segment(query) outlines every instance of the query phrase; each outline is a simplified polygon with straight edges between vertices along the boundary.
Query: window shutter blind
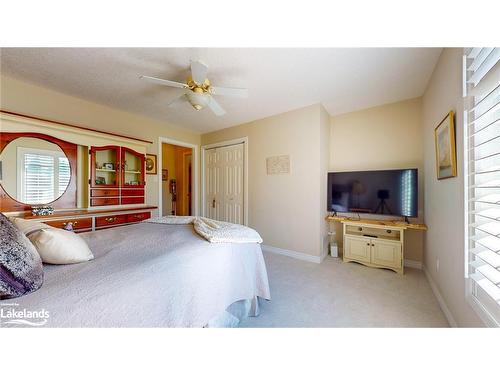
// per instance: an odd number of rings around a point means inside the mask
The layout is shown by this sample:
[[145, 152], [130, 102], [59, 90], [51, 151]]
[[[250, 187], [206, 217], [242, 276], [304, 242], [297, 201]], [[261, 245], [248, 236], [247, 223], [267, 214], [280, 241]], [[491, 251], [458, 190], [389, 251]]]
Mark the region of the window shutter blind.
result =
[[51, 155], [24, 153], [24, 166], [23, 199], [24, 202], [30, 204], [41, 204], [54, 200], [54, 159]]
[[62, 195], [66, 189], [69, 183], [70, 179], [70, 169], [69, 160], [65, 157], [58, 157], [58, 166], [59, 170], [58, 177], [58, 196]]
[[467, 116], [467, 142], [468, 164], [466, 168], [468, 174], [466, 178], [468, 201], [468, 232], [469, 260], [468, 275], [471, 281], [471, 293], [474, 301], [480, 304], [483, 311], [487, 312], [494, 321], [500, 322], [500, 62], [500, 48], [472, 48], [466, 52], [466, 82], [467, 96], [466, 100]]

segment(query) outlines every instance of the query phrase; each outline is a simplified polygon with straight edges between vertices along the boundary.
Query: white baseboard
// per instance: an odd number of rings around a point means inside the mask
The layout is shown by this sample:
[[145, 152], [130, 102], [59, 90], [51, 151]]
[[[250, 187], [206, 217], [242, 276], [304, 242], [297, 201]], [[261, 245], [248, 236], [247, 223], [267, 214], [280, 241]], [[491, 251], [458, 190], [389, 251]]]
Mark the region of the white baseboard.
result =
[[[320, 264], [328, 255], [328, 251], [324, 251], [320, 256], [315, 256], [307, 254], [300, 252], [280, 248], [267, 245], [261, 245], [262, 250], [277, 254], [282, 255], [288, 256], [293, 258]], [[422, 262], [406, 259], [405, 258], [404, 263], [406, 267], [418, 269], [422, 269]]]
[[272, 253], [288, 256], [297, 259], [307, 261], [320, 264], [326, 256], [325, 252], [321, 257], [307, 254], [300, 252], [280, 248], [267, 245], [261, 245], [262, 250]]
[[407, 267], [422, 270], [422, 263], [418, 261], [407, 259], [405, 259], [404, 262], [405, 267]]
[[458, 327], [457, 323], [448, 307], [447, 306], [444, 299], [439, 291], [439, 290], [426, 267], [423, 264], [422, 269], [423, 271], [439, 304], [441, 309], [443, 312], [448, 322], [451, 327]]

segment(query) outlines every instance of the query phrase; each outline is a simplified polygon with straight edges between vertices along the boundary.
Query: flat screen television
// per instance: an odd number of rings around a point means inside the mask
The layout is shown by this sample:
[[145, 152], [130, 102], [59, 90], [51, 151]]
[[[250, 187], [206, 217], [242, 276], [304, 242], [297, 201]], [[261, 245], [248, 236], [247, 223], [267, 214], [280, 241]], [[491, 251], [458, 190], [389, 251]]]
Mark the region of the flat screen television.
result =
[[393, 216], [414, 217], [418, 216], [418, 178], [417, 169], [402, 169], [396, 170], [359, 171], [353, 172], [328, 172], [328, 212], [348, 212], [362, 214], [393, 215]]

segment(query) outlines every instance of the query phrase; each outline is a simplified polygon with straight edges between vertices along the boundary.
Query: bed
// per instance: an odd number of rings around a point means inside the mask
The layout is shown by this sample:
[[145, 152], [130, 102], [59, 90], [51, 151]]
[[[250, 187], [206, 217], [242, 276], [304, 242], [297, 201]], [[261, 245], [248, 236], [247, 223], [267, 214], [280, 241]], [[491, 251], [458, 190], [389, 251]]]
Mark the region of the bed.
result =
[[260, 245], [255, 243], [238, 244], [228, 243], [212, 244], [194, 232], [192, 225], [168, 225], [152, 223], [142, 223], [128, 226], [81, 234], [89, 245], [95, 257], [92, 261], [71, 265], [44, 265], [45, 279], [43, 286], [37, 292], [8, 301], [19, 304], [15, 310], [25, 309], [33, 311], [44, 309], [50, 314], [45, 327], [206, 327], [235, 326], [243, 316], [258, 315], [258, 298], [271, 299], [266, 269]]

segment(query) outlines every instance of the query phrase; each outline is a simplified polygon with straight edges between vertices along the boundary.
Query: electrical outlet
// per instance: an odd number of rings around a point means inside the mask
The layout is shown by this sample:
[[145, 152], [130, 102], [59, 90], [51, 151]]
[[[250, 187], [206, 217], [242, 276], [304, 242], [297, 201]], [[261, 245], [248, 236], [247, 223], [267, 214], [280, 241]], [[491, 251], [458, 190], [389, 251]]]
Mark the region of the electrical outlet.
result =
[[437, 258], [436, 263], [436, 271], [439, 272], [440, 262], [439, 258]]

